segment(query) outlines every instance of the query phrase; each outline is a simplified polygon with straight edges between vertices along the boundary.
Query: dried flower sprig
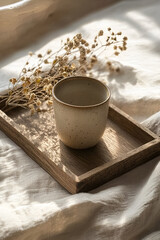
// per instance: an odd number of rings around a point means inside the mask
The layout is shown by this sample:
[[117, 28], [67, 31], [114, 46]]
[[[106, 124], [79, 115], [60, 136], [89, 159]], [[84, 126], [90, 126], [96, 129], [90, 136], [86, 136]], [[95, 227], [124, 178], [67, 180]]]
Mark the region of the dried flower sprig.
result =
[[[68, 38], [63, 44], [59, 50], [53, 53], [51, 49], [47, 50], [47, 51], [44, 55], [41, 53], [36, 54], [32, 52], [29, 52], [29, 58], [21, 72], [18, 78], [11, 78], [10, 81], [11, 85], [8, 93], [4, 96], [0, 96], [1, 101], [5, 101], [5, 105], [13, 106], [14, 107], [19, 106], [25, 108], [29, 108], [32, 114], [37, 111], [41, 111], [45, 104], [49, 107], [53, 105], [52, 94], [52, 89], [55, 84], [60, 80], [67, 77], [71, 76], [80, 75], [88, 75], [92, 74], [94, 67], [98, 61], [98, 58], [101, 52], [113, 46], [113, 52], [116, 57], [123, 51], [127, 50], [127, 40], [128, 40], [126, 36], [122, 37], [122, 32], [115, 33], [108, 27], [106, 36], [104, 35], [104, 31], [100, 30], [94, 38], [92, 43], [87, 42], [80, 33], [74, 36], [72, 39]], [[111, 61], [106, 61], [106, 71], [120, 71], [119, 67], [115, 69]], [[36, 61], [38, 63], [33, 65], [32, 60]]]

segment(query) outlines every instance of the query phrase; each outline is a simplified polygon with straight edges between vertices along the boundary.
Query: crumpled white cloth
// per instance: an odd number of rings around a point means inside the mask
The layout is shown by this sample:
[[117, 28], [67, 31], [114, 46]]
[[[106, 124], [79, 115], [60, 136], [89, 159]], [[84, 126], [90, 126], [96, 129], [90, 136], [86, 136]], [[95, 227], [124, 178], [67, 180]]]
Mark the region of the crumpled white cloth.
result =
[[[15, 144], [0, 131], [0, 239], [25, 240], [31, 239], [38, 240], [46, 240], [50, 239], [61, 240], [70, 240], [74, 239], [83, 240], [141, 240], [160, 240], [160, 156], [150, 161], [88, 193], [80, 193], [75, 195], [71, 195], [65, 190], [51, 177], [31, 159]], [[118, 75], [115, 74], [107, 76], [103, 70], [94, 74], [101, 80], [107, 82], [111, 89], [112, 93], [112, 102], [115, 104], [156, 133], [160, 135], [160, 89], [160, 49], [159, 45], [160, 37], [160, 20], [159, 16], [160, 6], [159, 0], [137, 0], [133, 1], [125, 0], [97, 11], [73, 22], [69, 25], [64, 27], [61, 25], [46, 35], [35, 41], [32, 40], [32, 44], [20, 50], [18, 44], [15, 43], [16, 52], [8, 57], [4, 56], [1, 61], [0, 82], [0, 91], [7, 89], [8, 83], [8, 78], [17, 75], [25, 62], [28, 50], [40, 51], [57, 46], [61, 38], [72, 36], [76, 33], [81, 32], [90, 40], [98, 30], [111, 27], [116, 31], [121, 31], [127, 35], [129, 39], [128, 44], [128, 50], [116, 59], [122, 63], [122, 72]], [[26, 4], [31, 4], [32, 1], [22, 1], [22, 5], [15, 7], [19, 8], [19, 14]], [[52, 1], [47, 1], [48, 7], [49, 5]], [[15, 35], [12, 31], [10, 35]], [[86, 7], [83, 4], [81, 8]], [[8, 43], [10, 46], [10, 39]]]

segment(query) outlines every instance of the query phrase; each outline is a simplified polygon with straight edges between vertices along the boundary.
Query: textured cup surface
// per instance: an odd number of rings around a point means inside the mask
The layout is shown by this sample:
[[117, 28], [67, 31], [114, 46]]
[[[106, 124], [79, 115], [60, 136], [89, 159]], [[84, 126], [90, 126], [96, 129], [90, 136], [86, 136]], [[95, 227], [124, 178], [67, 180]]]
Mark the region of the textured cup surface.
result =
[[108, 87], [107, 87], [99, 81], [95, 79], [86, 77], [77, 76], [75, 77], [70, 77], [60, 81], [54, 86], [53, 90], [54, 108], [56, 127], [60, 140], [66, 145], [72, 148], [79, 149], [83, 149], [91, 147], [97, 144], [97, 143], [102, 136], [106, 127], [108, 113], [110, 94]]

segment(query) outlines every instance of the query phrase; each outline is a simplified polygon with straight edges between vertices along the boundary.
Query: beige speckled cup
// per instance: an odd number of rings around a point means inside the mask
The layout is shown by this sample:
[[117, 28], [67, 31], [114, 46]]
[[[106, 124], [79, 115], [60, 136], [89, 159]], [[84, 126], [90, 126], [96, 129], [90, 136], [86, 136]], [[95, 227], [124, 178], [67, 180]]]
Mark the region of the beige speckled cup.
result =
[[60, 140], [66, 145], [72, 148], [79, 149], [83, 149], [91, 147], [97, 144], [103, 134], [106, 127], [107, 118], [109, 105], [110, 93], [109, 89], [104, 84], [97, 80], [92, 78], [85, 77], [79, 76], [74, 77], [70, 77], [60, 81], [55, 85], [53, 89], [54, 109], [56, 125], [57, 130]]

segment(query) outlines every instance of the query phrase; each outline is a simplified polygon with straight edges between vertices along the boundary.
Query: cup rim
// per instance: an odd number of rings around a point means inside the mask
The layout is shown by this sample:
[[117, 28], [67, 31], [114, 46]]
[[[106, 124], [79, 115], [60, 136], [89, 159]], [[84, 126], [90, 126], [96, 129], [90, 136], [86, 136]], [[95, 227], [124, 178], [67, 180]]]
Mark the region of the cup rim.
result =
[[[87, 108], [97, 107], [104, 104], [108, 101], [109, 101], [110, 97], [111, 97], [111, 93], [109, 87], [105, 85], [105, 84], [98, 80], [97, 79], [84, 76], [70, 76], [72, 77], [68, 77], [61, 80], [54, 85], [52, 92], [53, 98], [58, 102], [66, 106], [72, 107], [74, 108], [78, 108], [82, 109]], [[107, 95], [108, 95], [106, 99], [103, 101], [99, 103], [95, 104], [82, 106], [80, 105], [76, 105], [70, 104], [60, 100], [60, 99], [56, 97], [55, 91], [56, 87], [64, 81], [68, 80], [69, 81], [74, 81], [75, 78], [85, 78], [90, 79], [94, 81], [98, 81], [99, 83], [105, 87], [108, 93]]]

